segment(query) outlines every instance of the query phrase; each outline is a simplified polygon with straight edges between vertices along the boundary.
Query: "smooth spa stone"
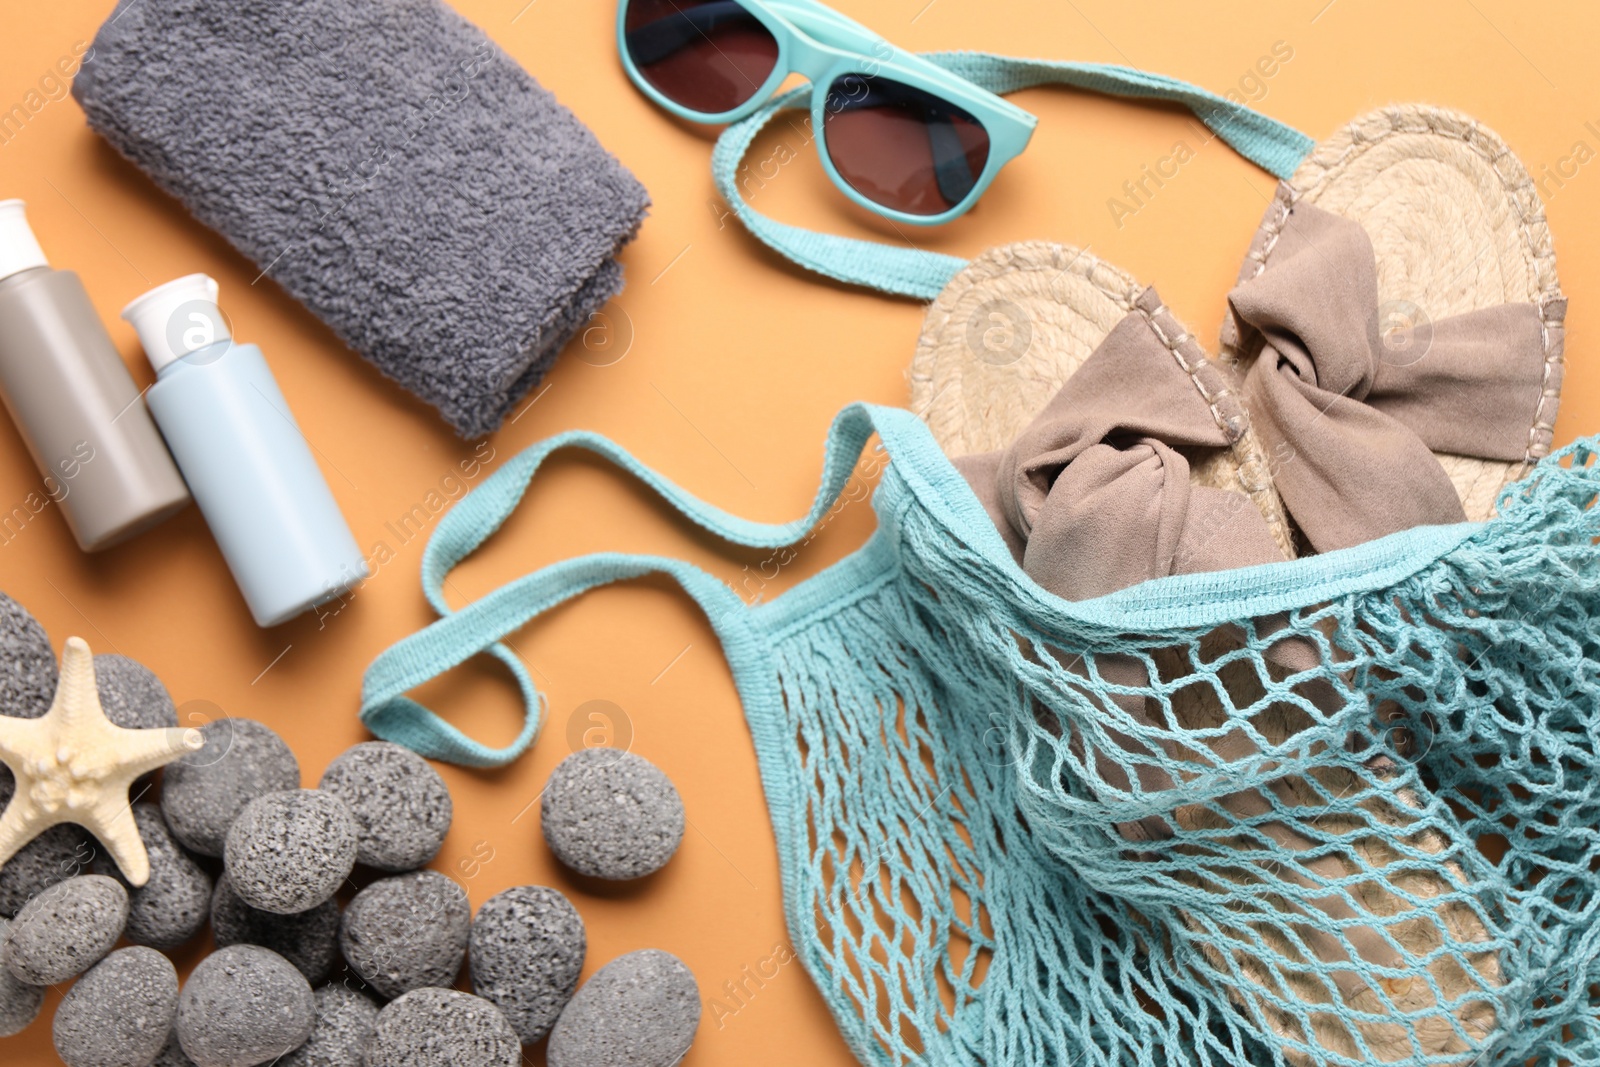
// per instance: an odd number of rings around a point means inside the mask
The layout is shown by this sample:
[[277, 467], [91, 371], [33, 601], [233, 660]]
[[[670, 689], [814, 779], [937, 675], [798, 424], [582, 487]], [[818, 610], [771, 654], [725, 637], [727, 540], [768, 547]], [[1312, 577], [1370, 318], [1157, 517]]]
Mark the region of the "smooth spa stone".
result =
[[366, 1056], [365, 1067], [518, 1067], [522, 1062], [522, 1048], [517, 1035], [498, 1008], [487, 1000], [450, 989], [429, 987], [415, 990], [393, 1001], [380, 1012], [372, 1041]]
[[586, 933], [581, 917], [567, 898], [556, 889], [540, 886], [517, 886], [501, 892], [480, 906], [471, 926], [469, 956], [473, 992], [498, 1005], [524, 1044], [533, 1044], [547, 1034], [575, 990], [586, 953]]
[[311, 1035], [305, 1044], [278, 1061], [275, 1067], [363, 1067], [363, 1055], [372, 1040], [380, 1007], [366, 995], [340, 984], [328, 984], [315, 990], [316, 1018]]
[[231, 825], [226, 837], [224, 860], [234, 892], [249, 906], [276, 914], [298, 914], [330, 899], [353, 870], [357, 848], [357, 827], [344, 802], [320, 790], [303, 789], [265, 794], [246, 805]]
[[122, 884], [110, 878], [93, 874], [78, 876], [50, 887], [28, 901], [14, 920], [2, 954], [5, 966], [16, 979], [34, 985], [53, 985], [77, 976], [102, 959], [120, 938], [129, 914], [128, 896]]
[[128, 890], [129, 914], [124, 934], [131, 943], [163, 950], [173, 949], [194, 937], [204, 926], [209, 915], [212, 892], [212, 879], [172, 837], [158, 806], [154, 803], [140, 802], [132, 806], [134, 818], [149, 857], [150, 871], [148, 882], [142, 887], [130, 887], [108, 855], [97, 855], [94, 865], [95, 872], [117, 879]]
[[348, 904], [341, 921], [340, 946], [346, 959], [357, 976], [385, 998], [395, 998], [421, 987], [449, 987], [455, 982], [468, 947], [471, 921], [470, 905], [465, 890], [450, 878], [429, 869], [379, 880], [362, 889]]
[[338, 938], [340, 912], [336, 898], [331, 898], [304, 912], [286, 915], [275, 914], [250, 907], [234, 891], [229, 873], [224, 872], [218, 879], [211, 903], [211, 922], [214, 940], [218, 948], [239, 944], [251, 944], [266, 948], [282, 956], [298, 969], [312, 986], [324, 982], [331, 974], [339, 955]]
[[179, 984], [176, 969], [166, 956], [150, 947], [136, 946], [115, 951], [83, 975], [66, 994], [57, 1011], [53, 1027], [54, 1046], [67, 1067], [147, 1067], [160, 1052], [171, 1033], [177, 1010]]
[[565, 758], [552, 772], [541, 803], [541, 823], [545, 839], [560, 862], [580, 874], [607, 880], [631, 880], [656, 872], [669, 861], [681, 843], [686, 821], [681, 797], [665, 773], [640, 755], [618, 749], [598, 747], [579, 750]]
[[669, 952], [648, 949], [629, 953], [610, 962], [587, 981], [565, 1008], [551, 1033], [547, 1051], [547, 1067], [671, 1067], [682, 1059], [692, 1044], [702, 1010], [697, 984], [689, 968]]
[[408, 749], [386, 741], [361, 743], [345, 751], [330, 764], [319, 784], [319, 788], [344, 800], [357, 824], [358, 862], [382, 872], [402, 872], [422, 868], [436, 856], [452, 821], [452, 798], [441, 776], [425, 759]]
[[163, 814], [174, 837], [186, 848], [205, 856], [221, 857], [230, 825], [249, 802], [268, 793], [298, 789], [301, 780], [296, 757], [279, 735], [258, 721], [240, 718], [223, 718], [201, 725], [205, 746], [167, 765], [163, 772], [161, 805]]
[[199, 1067], [251, 1067], [274, 1060], [302, 1046], [311, 1035], [315, 1017], [315, 1000], [310, 986], [298, 970], [280, 956], [259, 946], [236, 945], [216, 950], [197, 965], [180, 993], [175, 1029], [184, 1052]]

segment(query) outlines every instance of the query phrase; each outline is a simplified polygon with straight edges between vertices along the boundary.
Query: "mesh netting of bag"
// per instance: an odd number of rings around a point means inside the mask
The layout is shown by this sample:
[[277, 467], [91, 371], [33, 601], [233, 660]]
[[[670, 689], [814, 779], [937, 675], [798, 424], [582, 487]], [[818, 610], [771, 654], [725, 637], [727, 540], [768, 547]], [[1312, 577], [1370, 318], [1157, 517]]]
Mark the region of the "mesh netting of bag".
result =
[[838, 610], [774, 637], [793, 802], [777, 819], [796, 943], [858, 1056], [870, 1064], [1521, 1064], [1531, 1059], [1600, 1063], [1600, 774], [1600, 514], [1590, 509], [1600, 483], [1591, 452], [1577, 445], [1553, 456], [1501, 498], [1500, 515], [1437, 560], [1397, 581], [1270, 615], [1130, 632], [1064, 618], [948, 530], [890, 465], [879, 497], [880, 547], [895, 563]]

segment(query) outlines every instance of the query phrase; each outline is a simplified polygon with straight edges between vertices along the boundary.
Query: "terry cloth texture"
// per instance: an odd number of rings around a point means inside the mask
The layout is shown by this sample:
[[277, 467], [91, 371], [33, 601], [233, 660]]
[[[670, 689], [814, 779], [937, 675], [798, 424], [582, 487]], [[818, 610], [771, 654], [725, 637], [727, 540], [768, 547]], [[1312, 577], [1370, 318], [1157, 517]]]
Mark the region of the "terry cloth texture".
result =
[[623, 285], [615, 254], [635, 233], [649, 204], [646, 191], [585, 126], [477, 28], [435, 0], [125, 0], [101, 28], [73, 90], [92, 127], [388, 375], [433, 406], [465, 437], [490, 433], [547, 370], [566, 340]]

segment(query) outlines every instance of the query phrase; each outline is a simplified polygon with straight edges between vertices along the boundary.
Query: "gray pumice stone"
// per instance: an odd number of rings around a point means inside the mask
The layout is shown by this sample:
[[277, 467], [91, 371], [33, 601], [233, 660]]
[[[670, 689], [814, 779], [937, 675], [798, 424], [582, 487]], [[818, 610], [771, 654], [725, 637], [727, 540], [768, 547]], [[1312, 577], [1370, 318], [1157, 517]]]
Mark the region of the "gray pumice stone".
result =
[[[12, 975], [8, 968], [0, 967], [0, 1038], [12, 1036], [19, 1033], [32, 1023], [39, 1014], [45, 994], [45, 988], [22, 982]], [[0, 947], [10, 939], [10, 920], [0, 919]]]
[[421, 756], [397, 744], [379, 741], [359, 744], [345, 751], [329, 765], [318, 787], [342, 799], [349, 808], [358, 828], [358, 862], [382, 871], [401, 872], [423, 867], [435, 857], [452, 822], [451, 794], [437, 771]]
[[16, 979], [34, 985], [54, 985], [76, 976], [104, 957], [120, 937], [128, 915], [128, 895], [120, 883], [110, 878], [93, 874], [74, 877], [45, 889], [26, 904], [13, 921], [3, 953], [4, 963]]
[[227, 831], [238, 814], [251, 800], [268, 793], [299, 788], [299, 765], [286, 743], [270, 728], [252, 719], [223, 718], [201, 726], [205, 746], [169, 764], [163, 769], [162, 812], [174, 837], [185, 847], [202, 855], [219, 857], [223, 854]]
[[612, 748], [598, 747], [579, 750], [561, 761], [551, 775], [542, 800], [541, 819], [544, 837], [560, 863], [581, 874], [608, 880], [629, 880], [653, 873], [666, 864], [681, 843], [685, 822], [684, 808], [677, 790], [661, 770], [638, 754]]
[[378, 1005], [365, 995], [340, 984], [328, 984], [315, 990], [316, 1020], [309, 1040], [298, 1049], [278, 1061], [276, 1067], [363, 1067], [363, 1054], [371, 1041], [379, 1011]]
[[234, 945], [215, 952], [198, 963], [179, 995], [176, 1029], [184, 1053], [199, 1067], [254, 1067], [280, 1057], [304, 1044], [314, 1027], [315, 1003], [311, 988], [299, 971], [277, 954], [255, 945]]
[[547, 1034], [575, 989], [586, 954], [586, 936], [582, 919], [567, 898], [556, 889], [539, 886], [518, 886], [503, 891], [481, 905], [471, 925], [469, 958], [473, 992], [498, 1005], [524, 1044], [533, 1044]]
[[177, 711], [168, 690], [155, 674], [140, 663], [119, 654], [98, 654], [93, 660], [99, 698], [105, 714], [116, 725], [131, 729], [174, 727], [178, 725]]
[[149, 857], [150, 873], [148, 882], [142, 887], [130, 887], [109, 856], [96, 856], [94, 871], [115, 878], [125, 886], [129, 896], [129, 914], [124, 934], [131, 943], [164, 950], [174, 948], [188, 941], [203, 928], [209, 914], [212, 889], [211, 878], [172, 838], [158, 806], [154, 803], [142, 802], [132, 805], [132, 813]]
[[168, 1038], [166, 1043], [149, 1067], [194, 1067], [194, 1063], [183, 1051], [175, 1028]]
[[83, 975], [67, 993], [56, 1012], [53, 1029], [54, 1046], [67, 1067], [147, 1067], [159, 1053], [170, 1035], [177, 1009], [179, 986], [176, 971], [166, 956], [151, 948], [138, 946], [117, 950]]
[[[23, 607], [4, 593], [0, 593], [0, 714], [32, 719], [43, 717], [53, 701], [58, 679], [58, 662], [47, 635], [41, 624]], [[10, 778], [10, 769], [0, 769], [6, 779]]]
[[[97, 842], [77, 824], [63, 823], [49, 828], [26, 845], [0, 868], [0, 916], [14, 917], [29, 900], [45, 889], [83, 872], [88, 868], [99, 850]], [[9, 803], [14, 793], [14, 780], [9, 770], [0, 763], [0, 812]]]
[[366, 1055], [365, 1067], [518, 1067], [522, 1062], [522, 1049], [516, 1033], [496, 1006], [481, 998], [445, 988], [420, 988], [396, 999], [379, 1013], [373, 1038]]
[[[58, 663], [45, 631], [35, 618], [14, 600], [0, 592], [0, 714], [29, 719], [44, 716], [53, 701], [58, 679]], [[0, 916], [13, 917], [28, 899], [49, 886], [82, 871], [91, 855], [88, 835], [75, 825], [62, 824], [45, 831], [0, 868]], [[14, 778], [9, 768], [0, 763], [0, 812], [9, 803], [14, 791]]]
[[357, 851], [356, 826], [344, 802], [319, 790], [297, 790], [265, 794], [246, 805], [228, 830], [224, 852], [226, 867], [235, 892], [249, 906], [277, 914], [298, 914], [331, 898], [353, 869]]
[[547, 1051], [547, 1067], [671, 1067], [679, 1062], [691, 1046], [702, 1013], [698, 987], [689, 968], [669, 952], [647, 948], [614, 959], [589, 979], [564, 1009], [550, 1035]]
[[394, 998], [421, 987], [454, 985], [467, 949], [470, 925], [470, 906], [464, 889], [454, 881], [434, 871], [425, 870], [378, 880], [360, 891], [348, 904], [341, 921], [340, 942], [345, 958], [358, 976], [385, 998]]
[[337, 900], [333, 897], [302, 913], [281, 915], [254, 909], [239, 898], [232, 886], [229, 874], [224, 872], [217, 881], [211, 904], [211, 923], [216, 946], [220, 948], [235, 944], [254, 944], [274, 951], [294, 965], [312, 985], [316, 985], [328, 979], [337, 959], [340, 916]]

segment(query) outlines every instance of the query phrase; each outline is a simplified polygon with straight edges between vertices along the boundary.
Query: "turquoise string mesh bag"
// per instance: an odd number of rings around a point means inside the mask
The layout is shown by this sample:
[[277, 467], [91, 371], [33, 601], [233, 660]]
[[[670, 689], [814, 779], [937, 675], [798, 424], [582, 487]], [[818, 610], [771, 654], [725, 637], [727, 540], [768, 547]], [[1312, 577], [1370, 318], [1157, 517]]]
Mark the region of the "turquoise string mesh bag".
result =
[[[697, 501], [596, 434], [564, 433], [513, 458], [445, 517], [424, 555], [424, 585], [443, 618], [380, 655], [365, 680], [362, 717], [374, 733], [433, 757], [480, 766], [506, 761], [523, 746], [486, 750], [403, 693], [484, 650], [524, 669], [498, 641], [543, 611], [602, 584], [662, 572], [700, 602], [722, 642], [748, 716], [781, 856], [786, 914], [795, 947], [862, 1063], [947, 1065], [1597, 1062], [1600, 826], [1600, 514], [1589, 507], [1600, 487], [1590, 442], [1558, 452], [1505, 492], [1491, 522], [1416, 529], [1350, 550], [1244, 570], [1158, 579], [1090, 602], [1051, 597], [1019, 570], [976, 500], [918, 419], [899, 409], [853, 406], [832, 427], [822, 488], [808, 517], [781, 525], [754, 524]], [[571, 446], [618, 462], [705, 528], [739, 544], [773, 548], [800, 540], [837, 499], [874, 430], [888, 459], [873, 502], [880, 528], [858, 552], [768, 603], [748, 608], [726, 584], [679, 560], [609, 553], [554, 564], [453, 612], [442, 598], [444, 577], [501, 525], [548, 454]], [[1165, 837], [1128, 833], [1152, 819], [1167, 826]], [[523, 672], [532, 724], [539, 696]]]
[[[1600, 892], [1600, 654], [1595, 442], [1554, 453], [1502, 493], [1494, 520], [1415, 529], [1340, 552], [1249, 569], [1157, 579], [1095, 600], [1069, 602], [1046, 593], [1019, 569], [975, 497], [916, 416], [860, 404], [840, 414], [829, 435], [821, 487], [808, 515], [787, 524], [753, 524], [693, 498], [598, 434], [564, 433], [513, 457], [442, 519], [423, 558], [423, 588], [441, 619], [380, 655], [366, 676], [361, 717], [374, 733], [432, 757], [485, 768], [515, 759], [537, 736], [542, 701], [527, 668], [501, 641], [538, 614], [600, 585], [666, 573], [701, 605], [722, 643], [750, 725], [780, 854], [785, 911], [793, 943], [858, 1059], [874, 1067], [1145, 1065], [1600, 1063]], [[449, 572], [498, 530], [547, 456], [564, 447], [589, 450], [632, 473], [700, 526], [736, 544], [773, 549], [800, 542], [835, 504], [873, 435], [879, 440], [876, 534], [850, 557], [769, 602], [748, 607], [726, 583], [678, 559], [600, 554], [547, 566], [456, 610], [442, 595]], [[1185, 103], [1239, 150], [1277, 175], [1291, 171], [1311, 142], [1286, 128], [1184, 84], [1121, 68], [957, 54], [941, 60], [999, 91], [1050, 80]], [[760, 217], [739, 200], [731, 174], [757, 129], [785, 104], [782, 96], [718, 143], [717, 174], [746, 225], [796, 261], [839, 279], [924, 298], [938, 293], [961, 260], [801, 231]], [[517, 740], [496, 750], [471, 739], [405, 693], [481, 652], [499, 657], [521, 685], [529, 714]]]

